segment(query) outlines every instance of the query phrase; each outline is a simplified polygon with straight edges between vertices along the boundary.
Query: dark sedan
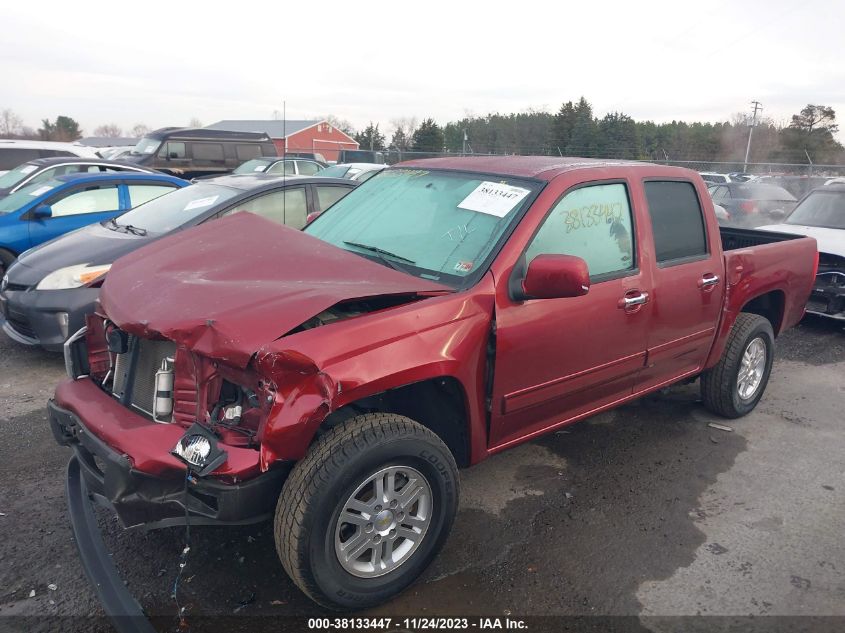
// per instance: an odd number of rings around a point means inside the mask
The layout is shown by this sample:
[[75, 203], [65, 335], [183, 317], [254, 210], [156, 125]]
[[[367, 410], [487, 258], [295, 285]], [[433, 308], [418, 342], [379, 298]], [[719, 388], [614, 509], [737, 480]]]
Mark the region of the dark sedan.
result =
[[16, 167], [0, 176], [0, 198], [7, 196], [26, 186], [50, 180], [62, 175], [81, 173], [104, 173], [126, 171], [138, 173], [157, 173], [150, 169], [123, 162], [92, 158], [64, 157], [55, 157], [31, 160]]
[[750, 228], [780, 220], [790, 213], [798, 201], [790, 192], [779, 186], [767, 184], [759, 184], [752, 182], [732, 182], [709, 186], [708, 190], [715, 204], [719, 205], [725, 209], [729, 216], [725, 223], [729, 225]]
[[[113, 262], [120, 257], [162, 237], [220, 217], [246, 210], [296, 228], [303, 228], [310, 214], [319, 214], [358, 184], [347, 180], [294, 176], [284, 179], [263, 175], [230, 175], [202, 181], [137, 207], [112, 221], [92, 225], [27, 251], [9, 268], [0, 288], [0, 304], [5, 303], [6, 318], [2, 328], [11, 338], [23, 344], [40, 345], [49, 351], [60, 351], [68, 335], [83, 327], [85, 315], [93, 311], [99, 288]], [[219, 253], [219, 257], [239, 257], [242, 253]]]

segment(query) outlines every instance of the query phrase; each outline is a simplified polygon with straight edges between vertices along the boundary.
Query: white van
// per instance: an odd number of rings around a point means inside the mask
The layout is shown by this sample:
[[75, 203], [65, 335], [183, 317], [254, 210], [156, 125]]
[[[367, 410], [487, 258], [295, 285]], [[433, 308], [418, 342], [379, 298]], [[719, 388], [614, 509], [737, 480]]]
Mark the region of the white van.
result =
[[42, 141], [9, 139], [0, 139], [0, 175], [21, 164], [35, 159], [42, 158], [69, 156], [88, 158], [100, 158], [93, 148], [72, 143]]

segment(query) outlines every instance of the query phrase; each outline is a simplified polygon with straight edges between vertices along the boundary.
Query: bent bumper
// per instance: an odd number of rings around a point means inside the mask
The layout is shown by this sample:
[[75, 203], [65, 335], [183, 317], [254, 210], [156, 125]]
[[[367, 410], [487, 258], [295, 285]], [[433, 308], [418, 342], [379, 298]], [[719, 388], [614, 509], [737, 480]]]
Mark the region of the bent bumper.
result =
[[0, 296], [0, 319], [3, 331], [13, 340], [26, 345], [40, 345], [49, 351], [60, 351], [68, 335], [83, 327], [86, 315], [94, 311], [99, 289], [93, 288], [77, 288], [65, 290], [8, 290]]
[[123, 633], [154, 633], [155, 629], [146, 618], [142, 608], [125, 586], [103, 542], [98, 524], [89, 499], [89, 494], [77, 458], [73, 457], [68, 464], [66, 485], [69, 513], [75, 540], [84, 571], [105, 611], [117, 630]]
[[182, 525], [188, 522], [193, 525], [235, 525], [259, 522], [270, 518], [289, 468], [274, 469], [247, 481], [235, 484], [228, 484], [212, 478], [187, 477], [185, 471], [167, 476], [157, 476], [142, 472], [133, 467], [130, 457], [115, 450], [89, 431], [76, 414], [51, 400], [48, 404], [48, 419], [54, 436], [58, 444], [71, 447], [82, 478], [90, 497], [116, 514], [125, 529], [142, 528], [146, 530]]

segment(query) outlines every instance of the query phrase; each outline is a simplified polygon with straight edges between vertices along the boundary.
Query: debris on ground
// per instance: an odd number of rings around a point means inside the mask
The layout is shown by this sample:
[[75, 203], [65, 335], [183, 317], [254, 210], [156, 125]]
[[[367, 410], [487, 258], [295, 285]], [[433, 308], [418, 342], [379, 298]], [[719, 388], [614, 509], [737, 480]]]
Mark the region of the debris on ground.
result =
[[286, 605], [287, 603], [286, 601], [280, 600], [273, 600], [269, 603], [272, 605]]
[[57, 589], [57, 585], [53, 583], [49, 584], [48, 585], [48, 589], [52, 591], [56, 591]]
[[732, 432], [734, 429], [731, 427], [724, 425], [712, 422], [708, 424], [708, 428], [709, 427], [728, 432]]
[[238, 613], [242, 609], [255, 602], [256, 596], [254, 592], [244, 599], [239, 602], [239, 606], [234, 609], [234, 613]]
[[31, 598], [35, 597], [36, 593], [34, 589], [30, 591], [29, 596]]

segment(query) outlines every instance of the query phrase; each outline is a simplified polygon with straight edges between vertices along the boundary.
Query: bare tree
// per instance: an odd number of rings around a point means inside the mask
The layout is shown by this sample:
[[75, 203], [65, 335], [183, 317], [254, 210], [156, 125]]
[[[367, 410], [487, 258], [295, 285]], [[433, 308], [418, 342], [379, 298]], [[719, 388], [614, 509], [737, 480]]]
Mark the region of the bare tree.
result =
[[105, 124], [95, 128], [93, 134], [98, 137], [105, 137], [112, 138], [121, 137], [123, 133], [122, 129], [117, 125], [113, 123]]
[[324, 116], [319, 117], [327, 122], [332, 126], [350, 136], [354, 135], [355, 131], [354, 127], [348, 120], [340, 118], [332, 114], [328, 114]]
[[7, 108], [0, 111], [0, 135], [7, 137], [16, 136], [22, 134], [22, 119], [11, 110]]
[[188, 126], [192, 128], [199, 128], [203, 127], [203, 126], [202, 122], [196, 117], [194, 117], [190, 119]]
[[412, 139], [418, 127], [418, 121], [416, 117], [404, 117], [391, 120], [391, 124], [393, 129], [390, 145], [396, 149], [402, 151], [408, 151], [411, 147], [412, 143]]
[[148, 134], [152, 130], [146, 124], [138, 123], [131, 128], [131, 133], [133, 137], [142, 137]]

